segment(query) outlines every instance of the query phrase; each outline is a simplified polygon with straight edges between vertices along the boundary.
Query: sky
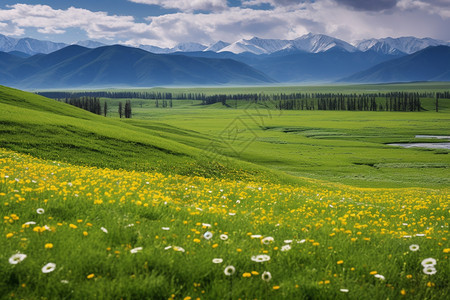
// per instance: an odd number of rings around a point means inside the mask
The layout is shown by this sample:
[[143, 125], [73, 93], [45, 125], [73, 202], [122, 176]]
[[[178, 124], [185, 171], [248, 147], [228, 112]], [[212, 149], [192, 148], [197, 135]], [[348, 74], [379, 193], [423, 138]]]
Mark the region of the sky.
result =
[[0, 34], [18, 38], [27, 37], [57, 42], [72, 43], [83, 40], [96, 40], [107, 44], [150, 45], [165, 47], [172, 47], [181, 42], [196, 42], [206, 45], [219, 41], [234, 42], [240, 39], [254, 37], [278, 39], [294, 39], [308, 33], [326, 34], [350, 42], [354, 42], [362, 39], [406, 36], [429, 37], [450, 42], [450, 0], [207, 0], [24, 0], [20, 1], [0, 0]]

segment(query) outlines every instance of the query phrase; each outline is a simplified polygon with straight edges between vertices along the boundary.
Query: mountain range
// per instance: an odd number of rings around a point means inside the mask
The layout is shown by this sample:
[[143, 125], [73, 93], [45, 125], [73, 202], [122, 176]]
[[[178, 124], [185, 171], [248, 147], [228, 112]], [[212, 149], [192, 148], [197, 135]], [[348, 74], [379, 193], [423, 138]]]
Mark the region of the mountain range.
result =
[[[243, 39], [231, 44], [221, 41], [207, 47], [197, 43], [184, 43], [164, 51], [154, 46], [142, 46], [147, 50], [119, 45], [107, 46], [91, 41], [77, 42], [85, 46], [58, 44], [30, 39], [13, 39], [0, 35], [0, 79], [0, 83], [24, 89], [88, 87], [178, 85], [201, 85], [290, 83], [363, 82], [384, 82], [430, 80], [450, 80], [450, 54], [445, 42], [428, 38], [424, 39], [409, 37], [394, 39], [366, 40], [353, 45], [341, 40], [323, 35], [308, 34], [293, 40], [259, 39], [261, 38]], [[32, 55], [37, 51], [50, 53]]]
[[229, 59], [223, 59], [192, 57], [177, 55], [154, 54], [140, 49], [117, 45], [100, 47], [93, 49], [73, 45], [48, 54], [38, 54], [27, 58], [23, 58], [8, 53], [0, 52], [0, 80], [1, 84], [27, 89], [50, 88], [89, 87], [146, 86], [165, 85], [212, 85], [235, 84], [266, 84], [271, 83], [275, 81], [263, 73], [243, 63]]
[[[200, 51], [209, 52], [230, 52], [236, 54], [240, 54], [246, 52], [259, 55], [262, 54], [271, 54], [281, 51], [302, 51], [310, 53], [318, 53], [327, 51], [331, 49], [340, 49], [349, 52], [365, 52], [369, 50], [384, 54], [396, 55], [413, 53], [431, 46], [445, 45], [450, 46], [449, 42], [428, 38], [405, 37], [395, 38], [370, 39], [359, 41], [353, 44], [326, 35], [309, 33], [293, 40], [273, 39], [263, 39], [256, 37], [249, 39], [242, 39], [233, 43], [229, 43], [221, 41], [216, 42], [210, 45], [203, 45], [199, 43], [191, 42], [180, 43], [171, 48], [164, 48], [152, 45], [140, 45], [137, 47], [150, 52], [162, 54], [181, 52], [196, 52]], [[44, 41], [28, 38], [17, 39], [5, 36], [0, 34], [0, 51], [4, 52], [19, 51], [31, 55], [39, 53], [47, 54], [61, 49], [70, 45], [63, 43], [56, 43], [49, 41]], [[96, 41], [80, 41], [74, 44], [89, 48], [96, 48], [106, 45]]]
[[379, 64], [373, 67], [340, 80], [342, 82], [365, 83], [403, 82], [412, 81], [450, 81], [450, 47], [446, 46], [434, 46], [419, 51], [409, 55], [405, 56]]

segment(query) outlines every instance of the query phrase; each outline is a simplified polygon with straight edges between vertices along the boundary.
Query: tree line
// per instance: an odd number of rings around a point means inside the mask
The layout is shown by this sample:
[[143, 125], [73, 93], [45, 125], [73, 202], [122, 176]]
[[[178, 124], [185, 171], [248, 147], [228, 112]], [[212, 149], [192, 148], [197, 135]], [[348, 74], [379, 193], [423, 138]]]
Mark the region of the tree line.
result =
[[[91, 97], [85, 96], [78, 98], [73, 98], [57, 99], [57, 100], [85, 110], [98, 115], [104, 115], [106, 118], [108, 111], [108, 105], [105, 100], [103, 104], [103, 109], [99, 97]], [[119, 101], [118, 108], [118, 113], [120, 118], [124, 117], [125, 118], [132, 118], [132, 108], [130, 100], [126, 100], [124, 105]]]

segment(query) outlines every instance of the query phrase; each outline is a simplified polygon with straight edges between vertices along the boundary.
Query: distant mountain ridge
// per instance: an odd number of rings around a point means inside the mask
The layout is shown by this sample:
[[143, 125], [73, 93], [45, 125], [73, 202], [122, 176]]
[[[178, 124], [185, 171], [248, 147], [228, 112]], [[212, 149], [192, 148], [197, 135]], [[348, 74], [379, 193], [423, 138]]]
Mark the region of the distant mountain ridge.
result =
[[182, 85], [261, 84], [273, 83], [275, 81], [263, 73], [243, 63], [229, 59], [201, 58], [178, 55], [155, 54], [139, 49], [117, 45], [100, 47], [93, 49], [73, 45], [48, 54], [41, 54], [23, 58], [0, 51], [0, 82], [10, 86], [28, 89], [45, 88], [98, 87], [115, 86], [133, 86]]
[[421, 39], [413, 37], [407, 37], [393, 38], [387, 37], [389, 38], [377, 39], [369, 39], [358, 42], [355, 46], [361, 51], [367, 51], [369, 50], [386, 54], [398, 54], [400, 53], [411, 54], [431, 46], [435, 46], [444, 45], [450, 46], [449, 42], [428, 38], [423, 38]]
[[[180, 43], [171, 48], [165, 48], [154, 45], [140, 45], [136, 47], [154, 53], [163, 54], [181, 52], [196, 52], [200, 51], [211, 52], [230, 52], [236, 54], [248, 53], [260, 55], [265, 54], [272, 54], [278, 52], [284, 52], [301, 51], [309, 53], [319, 53], [327, 51], [331, 49], [337, 49], [348, 52], [362, 52], [371, 51], [384, 54], [395, 55], [401, 55], [413, 53], [431, 46], [445, 45], [450, 46], [450, 42], [427, 38], [405, 37], [394, 38], [368, 39], [351, 44], [345, 41], [332, 37], [326, 35], [309, 33], [293, 40], [273, 39], [266, 39], [255, 37], [248, 39], [242, 39], [232, 43], [221, 41], [216, 42], [209, 45], [204, 45], [194, 42], [188, 42]], [[19, 51], [31, 55], [39, 53], [47, 54], [61, 49], [70, 45], [67, 44], [44, 41], [28, 38], [18, 39], [5, 36], [0, 34], [0, 51], [4, 52]], [[94, 41], [80, 41], [74, 44], [85, 47], [94, 48], [105, 46], [105, 44]]]
[[[5, 52], [12, 52], [16, 51], [24, 53], [29, 55], [42, 54], [48, 54], [59, 50], [68, 46], [69, 44], [46, 41], [29, 38], [24, 38], [18, 39], [10, 37], [0, 34], [0, 51]], [[84, 47], [93, 48], [104, 46], [104, 44], [99, 42], [93, 41], [79, 41], [77, 44]]]
[[450, 81], [450, 46], [431, 46], [427, 48], [406, 56], [405, 56], [379, 64], [370, 68], [339, 80], [341, 82], [364, 83], [404, 82], [419, 81]]

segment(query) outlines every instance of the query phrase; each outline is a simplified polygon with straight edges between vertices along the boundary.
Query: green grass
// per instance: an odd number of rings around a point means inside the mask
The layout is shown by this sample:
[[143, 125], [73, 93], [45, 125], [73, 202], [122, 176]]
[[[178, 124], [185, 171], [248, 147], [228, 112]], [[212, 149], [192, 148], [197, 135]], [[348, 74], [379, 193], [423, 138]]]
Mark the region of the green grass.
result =
[[[37, 157], [93, 166], [141, 171], [157, 171], [169, 174], [188, 174], [206, 176], [222, 176], [238, 179], [244, 177], [272, 178], [280, 174], [274, 175], [270, 170], [232, 159], [218, 159], [212, 162], [207, 159], [210, 154], [206, 153], [203, 149], [183, 144], [173, 139], [167, 139], [159, 131], [135, 126], [120, 120], [98, 116], [66, 104], [9, 88], [0, 88], [0, 108], [2, 112], [0, 120], [0, 146], [6, 148], [23, 153], [31, 154]], [[168, 126], [158, 127], [169, 133], [175, 132], [179, 135], [191, 135], [199, 141], [205, 138], [199, 133]]]
[[[378, 299], [447, 299], [449, 271], [449, 156], [446, 150], [406, 149], [384, 145], [393, 142], [413, 142], [416, 134], [450, 135], [448, 103], [443, 103], [441, 113], [429, 111], [412, 113], [382, 112], [280, 111], [238, 103], [238, 110], [220, 105], [201, 106], [191, 101], [175, 101], [172, 109], [155, 109], [153, 100], [133, 100], [134, 119], [120, 120], [114, 115], [118, 100], [110, 100], [110, 111], [107, 119], [67, 105], [17, 90], [0, 87], [0, 196], [3, 225], [0, 240], [0, 299], [21, 299], [197, 299], [363, 299], [368, 296]], [[420, 262], [429, 257], [436, 259], [436, 275], [426, 275]], [[7, 261], [17, 252], [28, 255], [26, 259], [14, 266]], [[252, 262], [251, 257], [259, 254], [270, 255], [270, 260], [263, 263]], [[48, 262], [56, 263], [56, 269], [47, 275], [40, 269]], [[445, 84], [416, 86], [421, 89], [445, 89]], [[230, 277], [224, 274], [226, 265], [233, 265], [237, 272]], [[273, 237], [274, 241], [267, 244], [252, 236]], [[266, 270], [273, 278], [267, 283], [260, 278]], [[212, 264], [213, 258], [222, 258], [224, 263]], [[210, 241], [203, 236], [208, 231], [214, 235]], [[418, 251], [409, 250], [412, 244], [420, 245]], [[37, 208], [44, 208], [45, 214], [37, 214]], [[401, 85], [391, 89], [415, 87]], [[375, 277], [374, 273], [383, 275], [384, 280]], [[130, 249], [143, 248], [135, 254]], [[425, 105], [433, 106], [431, 98]], [[37, 224], [23, 225], [31, 220]]]
[[[310, 181], [304, 186], [179, 176], [83, 167], [41, 160], [0, 149], [0, 195], [4, 224], [0, 241], [0, 294], [3, 299], [65, 298], [76, 299], [98, 298], [151, 299], [184, 299], [188, 297], [206, 299], [232, 298], [259, 299], [361, 299], [369, 295], [376, 299], [400, 299], [403, 293], [411, 299], [446, 299], [449, 295], [448, 286], [450, 245], [448, 239], [448, 189], [366, 189], [324, 185]], [[435, 275], [425, 275], [421, 262], [430, 257], [437, 259]], [[14, 266], [7, 261], [18, 252], [27, 255], [26, 259]], [[40, 269], [48, 263], [56, 264], [55, 271], [45, 274]], [[256, 262], [250, 258], [261, 254], [269, 255], [270, 261]], [[225, 276], [224, 271], [229, 264], [237, 270], [232, 276]], [[261, 274], [270, 271], [272, 278], [269, 282], [262, 281]], [[419, 244], [419, 251], [409, 250], [412, 244]], [[273, 237], [273, 242], [264, 243], [263, 237]], [[223, 263], [213, 264], [214, 257], [223, 259]], [[213, 233], [211, 239], [204, 238], [207, 232]], [[44, 214], [37, 214], [37, 208], [43, 208]], [[383, 275], [384, 279], [375, 278], [374, 273]], [[32, 220], [35, 224], [23, 225]]]

